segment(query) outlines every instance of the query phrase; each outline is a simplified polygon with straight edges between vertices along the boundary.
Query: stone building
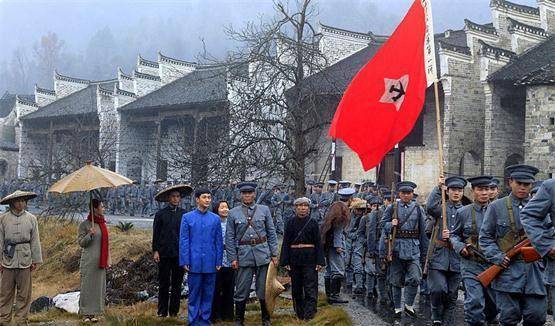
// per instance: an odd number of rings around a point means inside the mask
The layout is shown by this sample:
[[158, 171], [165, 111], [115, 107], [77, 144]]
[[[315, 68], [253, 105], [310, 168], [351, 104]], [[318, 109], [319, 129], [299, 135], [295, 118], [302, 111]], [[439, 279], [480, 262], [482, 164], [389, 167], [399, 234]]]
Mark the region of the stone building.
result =
[[[440, 88], [441, 121], [444, 134], [445, 172], [449, 175], [457, 174], [468, 176], [484, 173], [504, 178], [504, 167], [511, 164], [523, 162], [539, 165], [545, 178], [553, 175], [555, 110], [553, 102], [555, 98], [554, 69], [555, 53], [550, 36], [555, 30], [555, 0], [538, 0], [538, 7], [530, 7], [503, 0], [491, 0], [490, 4], [492, 23], [480, 24], [465, 19], [462, 30], [449, 30], [435, 35], [436, 50]], [[412, 180], [419, 184], [419, 194], [427, 194], [436, 183], [438, 172], [438, 153], [435, 128], [435, 112], [433, 92], [428, 89], [425, 105], [412, 133], [401, 143], [398, 151], [388, 154], [378, 169], [364, 173], [356, 155], [340, 142], [337, 146], [336, 161], [336, 178], [377, 180], [387, 185], [392, 180], [383, 178], [382, 169], [386, 170], [385, 176], [390, 176], [397, 170], [403, 178]], [[372, 56], [379, 43], [371, 33], [365, 34], [324, 27], [323, 32], [332, 36], [321, 50], [337, 48], [332, 45], [335, 39], [344, 53], [328, 50], [330, 57], [340, 59], [329, 68], [338, 80], [350, 80], [354, 75]], [[311, 170], [316, 172], [325, 168], [329, 152], [323, 152], [321, 160]], [[308, 79], [318, 79], [317, 73]], [[345, 88], [339, 90], [340, 95]]]
[[[15, 133], [20, 136], [15, 147], [18, 177], [23, 178], [52, 180], [83, 165], [90, 160], [104, 167], [123, 174], [137, 181], [172, 180], [203, 180], [212, 167], [199, 163], [203, 158], [200, 147], [209, 147], [205, 140], [217, 141], [225, 129], [227, 110], [227, 88], [225, 68], [205, 66], [168, 57], [158, 52], [158, 61], [151, 61], [138, 56], [136, 68], [130, 75], [118, 68], [114, 80], [94, 81], [54, 74], [54, 91], [36, 87], [34, 98], [19, 99], [17, 110], [5, 110], [15, 117]], [[209, 128], [212, 124], [223, 128]]]
[[[195, 183], [208, 179], [218, 167], [210, 164], [223, 160], [221, 153], [213, 153], [218, 142], [226, 137], [229, 104], [225, 69], [220, 67], [208, 67], [196, 66], [194, 70], [150, 93], [118, 108], [120, 119], [116, 165], [116, 171], [138, 181], [169, 180], [186, 180]], [[209, 159], [210, 155], [215, 155], [214, 159]]]
[[[54, 91], [36, 87], [34, 97], [5, 95], [0, 101], [0, 173], [6, 165], [5, 177], [13, 176], [13, 157], [18, 156], [18, 177], [27, 177], [45, 170], [50, 178], [55, 171], [63, 172], [62, 158], [67, 151], [83, 152], [70, 164], [77, 165], [88, 158], [139, 181], [152, 181], [157, 179], [202, 181], [218, 167], [202, 165], [201, 149], [208, 149], [224, 141], [230, 115], [230, 93], [228, 72], [222, 67], [207, 66], [168, 57], [159, 53], [157, 60], [152, 61], [138, 56], [135, 70], [128, 74], [117, 68], [114, 80], [93, 81], [54, 74]], [[555, 30], [555, 0], [538, 0], [537, 7], [530, 7], [503, 0], [490, 0], [491, 23], [480, 23], [464, 20], [462, 29], [450, 30], [435, 35], [436, 52], [440, 87], [441, 122], [444, 133], [445, 170], [447, 174], [474, 175], [484, 173], [503, 178], [505, 166], [519, 162], [531, 163], [541, 168], [543, 177], [551, 177], [555, 168], [554, 151], [555, 107], [553, 34]], [[329, 173], [331, 142], [324, 127], [319, 136], [322, 149], [317, 160], [305, 168], [310, 177], [348, 179], [352, 181], [371, 180], [388, 185], [400, 177], [419, 183], [418, 193], [424, 197], [435, 184], [438, 172], [435, 107], [433, 90], [429, 88], [421, 115], [411, 133], [399, 144], [399, 148], [388, 154], [378, 168], [364, 172], [356, 154], [341, 142], [337, 143], [334, 174]], [[330, 64], [327, 69], [307, 77], [304, 87], [321, 98], [321, 114], [331, 119], [343, 92], [356, 72], [367, 63], [388, 37], [352, 31], [320, 24], [321, 37], [317, 45]], [[211, 125], [223, 126], [213, 134]], [[71, 143], [78, 136], [80, 146]], [[3, 147], [1, 142], [6, 142], [9, 149]]]
[[18, 154], [19, 150], [18, 144], [18, 140], [16, 136], [17, 112], [22, 112], [22, 108], [25, 107], [34, 102], [34, 98], [30, 95], [18, 95], [6, 93], [0, 98], [0, 180], [9, 180], [17, 177]]

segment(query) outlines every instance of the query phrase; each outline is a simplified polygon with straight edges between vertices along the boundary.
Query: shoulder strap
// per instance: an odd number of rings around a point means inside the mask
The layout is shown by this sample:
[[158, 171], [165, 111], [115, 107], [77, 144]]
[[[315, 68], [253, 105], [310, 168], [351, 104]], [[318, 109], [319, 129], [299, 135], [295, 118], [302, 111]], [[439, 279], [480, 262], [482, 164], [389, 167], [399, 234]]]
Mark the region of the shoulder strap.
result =
[[[407, 213], [406, 218], [403, 222], [399, 221], [398, 228], [399, 229], [406, 223], [414, 211], [414, 210], [418, 208], [419, 206], [418, 204], [414, 204], [416, 205]], [[417, 216], [418, 220], [416, 224], [417, 230], [419, 226], [420, 216], [421, 213], [419, 208], [417, 211]]]
[[508, 212], [509, 217], [511, 226], [511, 228], [516, 235], [517, 233], [515, 219], [511, 200], [510, 195], [505, 197], [505, 201]]
[[242, 207], [242, 211], [246, 218], [248, 226], [247, 224], [247, 226], [240, 237], [239, 236], [238, 240], [241, 241], [247, 231], [249, 226], [255, 231], [259, 239], [261, 238], [260, 234], [259, 233], [254, 226], [252, 222], [252, 220], [255, 214], [258, 207], [258, 204], [255, 204], [254, 207], [252, 214], [253, 215], [249, 215], [248, 212], [248, 207]]
[[469, 239], [472, 245], [476, 246], [477, 248], [479, 247], [478, 238], [478, 233], [476, 217], [476, 210], [474, 204], [470, 207], [471, 211], [471, 221], [472, 233]]

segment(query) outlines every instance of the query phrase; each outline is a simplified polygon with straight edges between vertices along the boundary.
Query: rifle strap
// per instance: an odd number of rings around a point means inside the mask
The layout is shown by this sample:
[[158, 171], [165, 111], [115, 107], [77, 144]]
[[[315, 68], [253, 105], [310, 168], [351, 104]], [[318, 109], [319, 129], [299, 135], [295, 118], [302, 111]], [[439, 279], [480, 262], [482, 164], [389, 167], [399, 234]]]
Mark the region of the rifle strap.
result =
[[511, 198], [510, 200], [509, 196], [506, 197], [506, 201], [507, 209], [508, 211], [511, 224], [511, 228], [514, 234], [514, 238], [518, 240], [522, 240], [522, 239], [526, 238], [526, 235], [523, 228], [521, 226], [520, 230], [517, 230], [516, 221], [514, 215]]
[[472, 233], [469, 239], [470, 239], [470, 244], [475, 246], [478, 250], [479, 249], [478, 236], [478, 231], [476, 217], [476, 211], [474, 205], [472, 205], [471, 210], [471, 221]]
[[517, 233], [515, 219], [513, 210], [512, 203], [510, 196], [506, 196], [505, 199], [506, 206], [507, 208], [511, 226], [512, 231], [515, 233], [515, 237]]

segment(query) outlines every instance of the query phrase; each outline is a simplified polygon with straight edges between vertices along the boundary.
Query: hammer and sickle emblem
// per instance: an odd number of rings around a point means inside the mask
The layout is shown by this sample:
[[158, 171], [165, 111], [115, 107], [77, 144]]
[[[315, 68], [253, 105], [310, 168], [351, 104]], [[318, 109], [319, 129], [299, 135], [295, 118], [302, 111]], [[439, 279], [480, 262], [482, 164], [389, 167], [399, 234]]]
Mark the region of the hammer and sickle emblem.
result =
[[385, 91], [381, 98], [379, 102], [384, 103], [390, 103], [394, 105], [398, 112], [405, 98], [406, 92], [409, 82], [409, 76], [410, 75], [406, 74], [397, 79], [384, 78], [385, 87]]
[[405, 92], [403, 84], [400, 81], [399, 86], [399, 88], [395, 88], [395, 85], [391, 85], [389, 92], [390, 93], [396, 92], [397, 94], [396, 96], [392, 97], [392, 100], [395, 102], [405, 95]]

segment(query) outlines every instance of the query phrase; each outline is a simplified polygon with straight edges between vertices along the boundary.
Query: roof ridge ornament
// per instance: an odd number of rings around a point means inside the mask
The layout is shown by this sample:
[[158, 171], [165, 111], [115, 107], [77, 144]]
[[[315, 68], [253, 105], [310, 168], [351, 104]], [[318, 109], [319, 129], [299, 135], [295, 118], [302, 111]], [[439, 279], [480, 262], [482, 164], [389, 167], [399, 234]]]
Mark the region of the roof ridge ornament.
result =
[[523, 5], [515, 3], [505, 0], [491, 0], [490, 3], [490, 7], [501, 7], [507, 9], [514, 10], [519, 12], [538, 16], [540, 15], [539, 8]]
[[480, 39], [478, 39], [478, 41], [480, 45], [480, 53], [486, 55], [486, 54], [490, 54], [496, 57], [496, 58], [500, 57], [504, 57], [509, 59], [510, 60], [514, 59], [517, 55], [517, 54], [509, 50], [504, 49], [502, 48], [493, 46], [487, 43]]
[[57, 80], [66, 81], [70, 82], [83, 84], [88, 85], [92, 81], [88, 80], [79, 78], [71, 77], [59, 74], [57, 70], [54, 70], [54, 79]]
[[97, 84], [97, 91], [98, 93], [103, 95], [112, 96], [114, 95], [112, 91], [112, 90], [102, 87], [102, 84]]
[[16, 102], [17, 102], [24, 105], [35, 107], [39, 107], [37, 103], [30, 101], [21, 97], [19, 96], [21, 95], [16, 95]]
[[147, 66], [154, 68], [159, 68], [159, 66], [158, 62], [142, 58], [140, 54], [138, 54], [138, 59], [137, 64], [138, 66], [142, 65]]
[[158, 76], [156, 76], [145, 73], [140, 72], [136, 70], [134, 70], [133, 75], [133, 77], [137, 78], [146, 79], [157, 81], [161, 81], [161, 78]]
[[36, 83], [35, 85], [35, 92], [40, 93], [45, 95], [49, 95], [54, 96], [56, 95], [54, 90], [52, 90], [44, 88], [39, 87]]
[[510, 17], [506, 17], [509, 22], [509, 31], [512, 32], [516, 30], [544, 37], [549, 37], [549, 33], [542, 28], [529, 25], [521, 22]]
[[498, 35], [496, 28], [492, 26], [488, 26], [487, 24], [479, 24], [472, 21], [468, 19], [464, 19], [465, 27], [465, 28], [470, 29], [477, 31], [482, 32], [493, 35]]
[[114, 91], [113, 93], [117, 95], [122, 95], [135, 98], [139, 97], [135, 94], [135, 93], [121, 89], [116, 83], [114, 86]]
[[462, 46], [451, 44], [442, 40], [439, 40], [438, 43], [440, 47], [440, 49], [442, 49], [459, 53], [467, 55], [471, 55], [471, 51], [469, 47], [465, 46]]
[[166, 56], [161, 53], [161, 51], [158, 51], [158, 61], [161, 62], [166, 62], [172, 64], [190, 67], [196, 68], [199, 64], [196, 62], [191, 62], [174, 58]]
[[388, 36], [382, 35], [378, 35], [371, 32], [366, 33], [362, 32], [353, 31], [332, 26], [324, 24], [320, 22], [320, 26], [322, 30], [335, 34], [339, 35], [348, 36], [355, 38], [366, 40], [381, 42], [387, 40]]

